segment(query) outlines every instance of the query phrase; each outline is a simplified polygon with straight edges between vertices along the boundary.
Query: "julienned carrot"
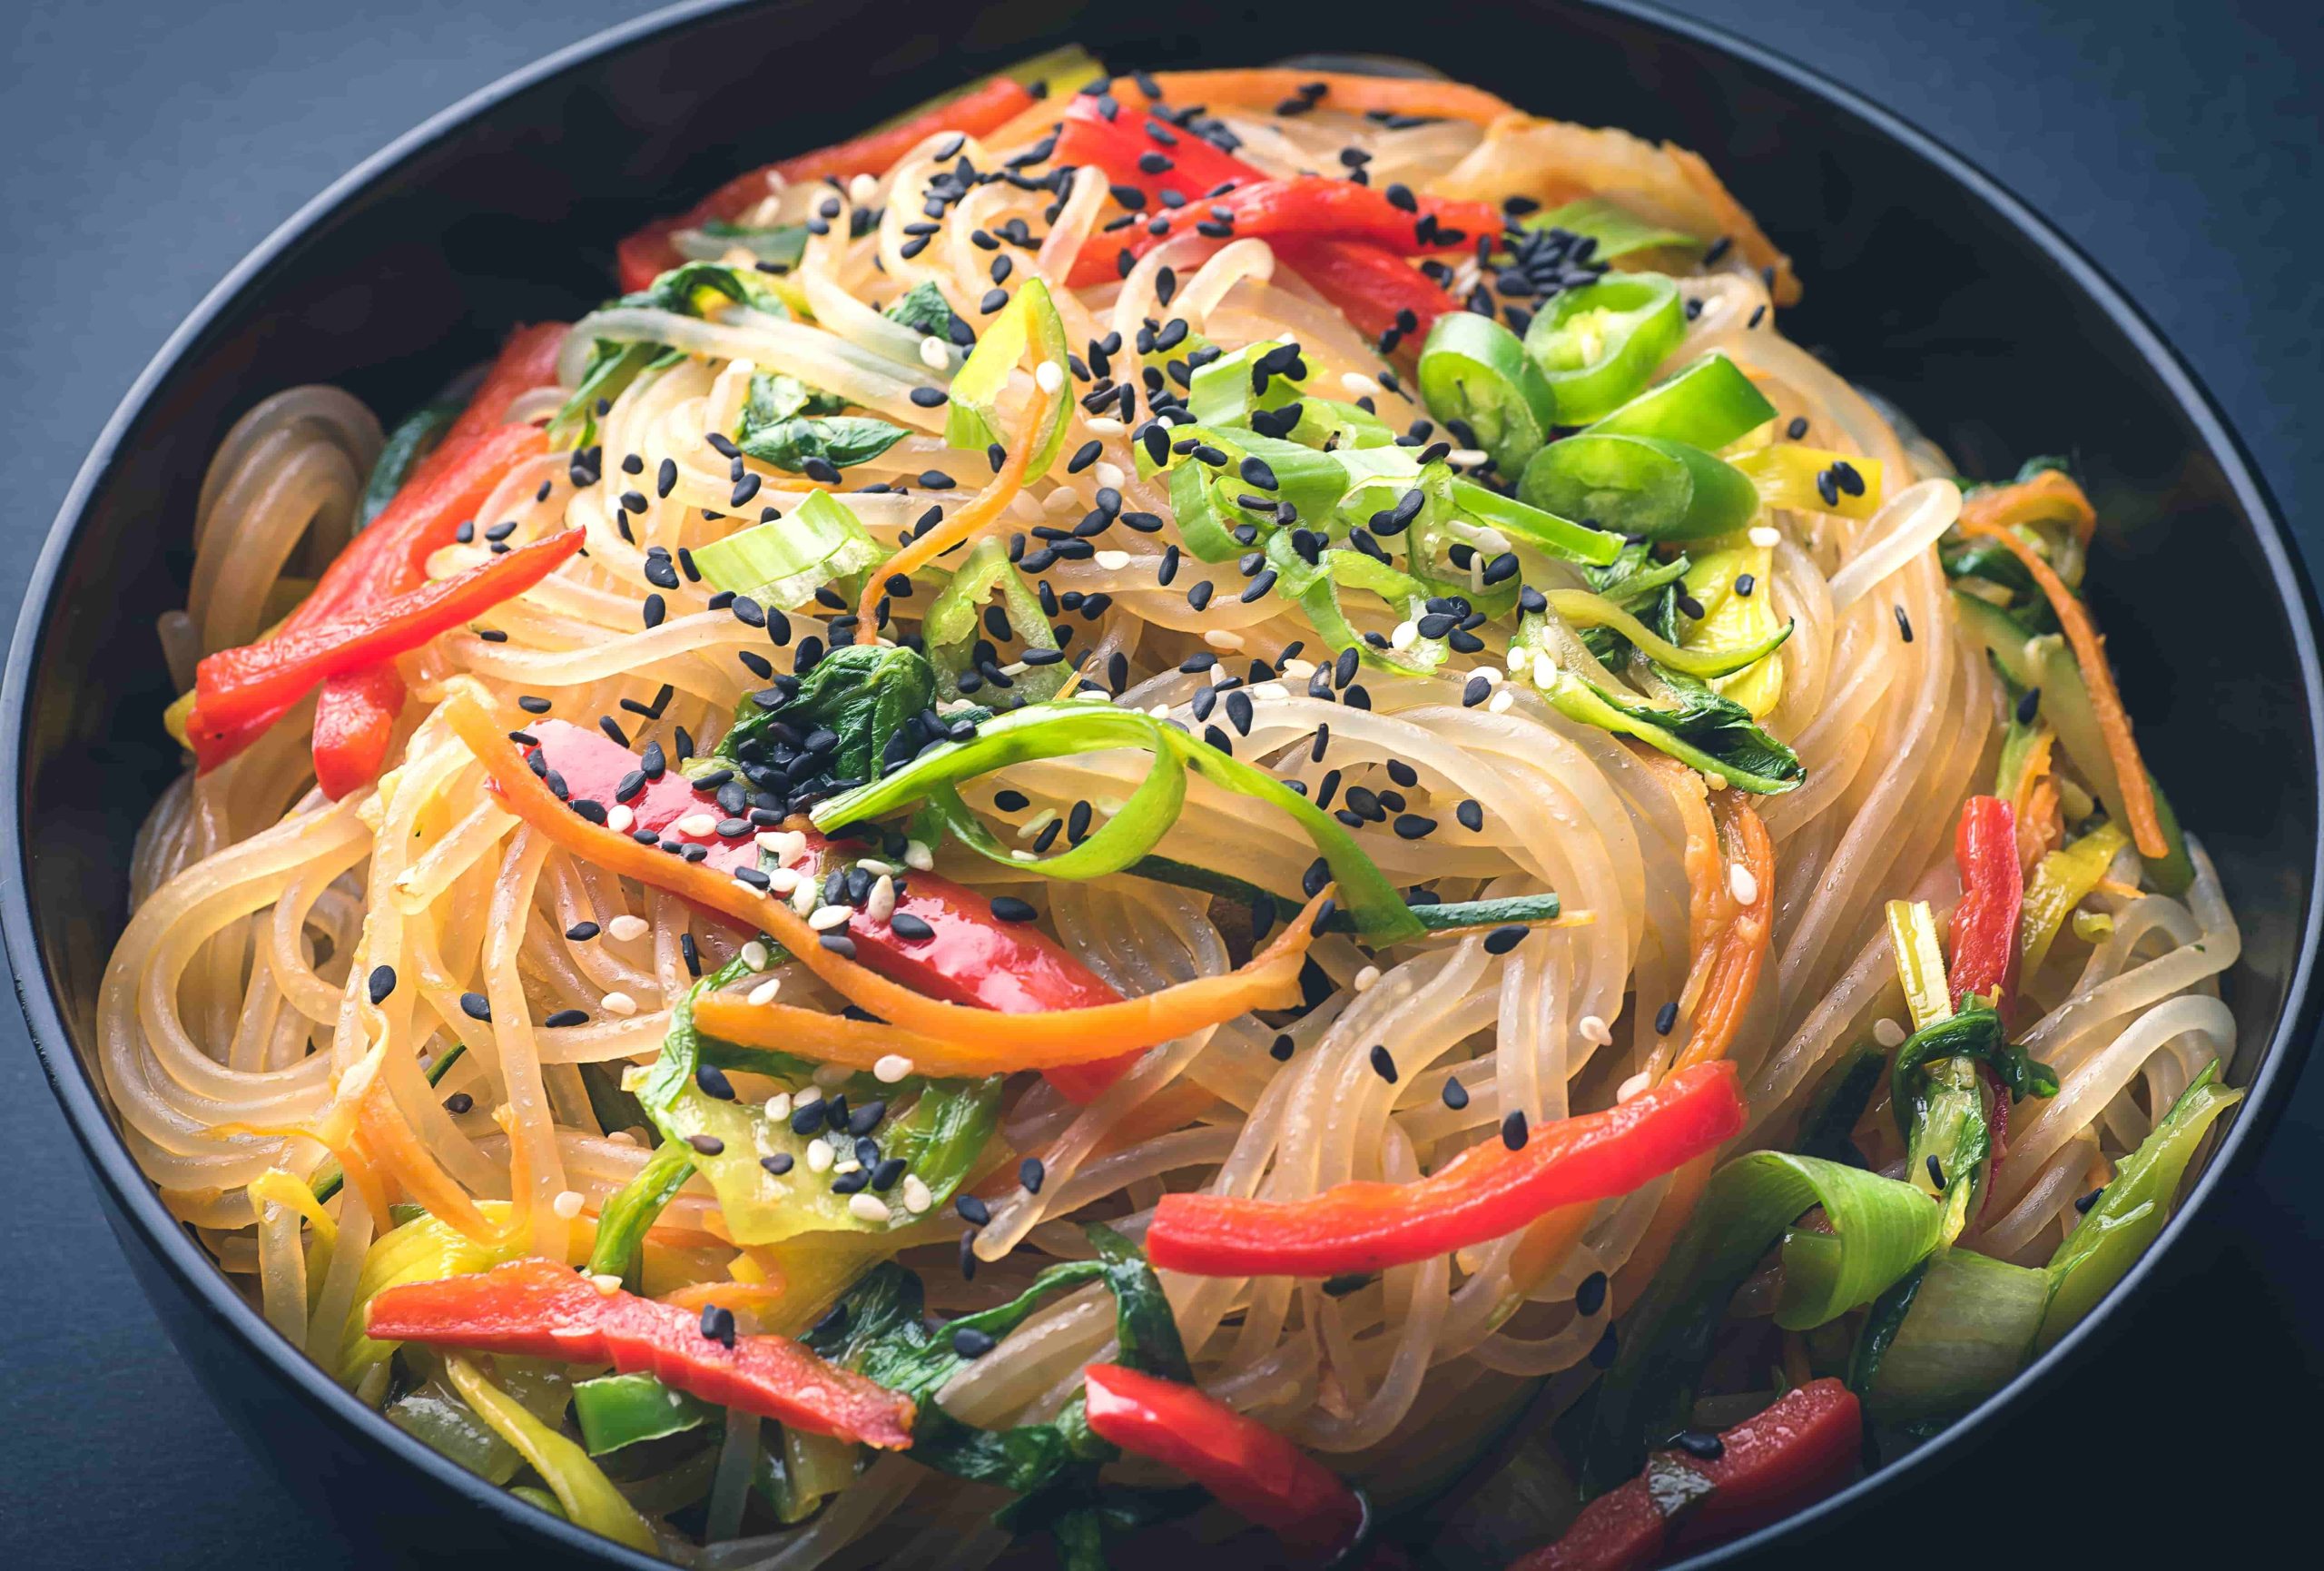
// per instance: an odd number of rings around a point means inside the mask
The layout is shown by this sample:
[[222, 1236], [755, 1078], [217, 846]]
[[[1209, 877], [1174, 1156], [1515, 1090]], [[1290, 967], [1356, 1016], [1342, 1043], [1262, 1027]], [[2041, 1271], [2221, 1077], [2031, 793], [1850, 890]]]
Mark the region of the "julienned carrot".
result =
[[894, 556], [868, 575], [859, 607], [855, 642], [874, 644], [880, 637], [876, 610], [888, 581], [898, 575], [907, 576], [945, 552], [970, 540], [1005, 511], [1024, 484], [1029, 461], [1052, 400], [1059, 396], [1042, 389], [1037, 378], [1018, 436], [991, 481], [962, 508], [904, 544]]
[[2053, 469], [2015, 484], [1982, 489], [1965, 499], [1960, 516], [1962, 523], [1984, 523], [2004, 528], [2051, 520], [2071, 523], [2082, 543], [2087, 545], [2095, 529], [2095, 510], [2078, 484], [2067, 474]]
[[1673, 1072], [1724, 1056], [1732, 1044], [1753, 998], [1767, 953], [1772, 928], [1772, 897], [1776, 868], [1771, 839], [1748, 798], [1732, 789], [1713, 795], [1713, 811], [1728, 860], [1723, 865], [1728, 895], [1738, 908], [1718, 940], [1692, 1018], [1690, 1037], [1672, 1065]]
[[[1236, 972], [1201, 978], [1116, 1003], [1028, 1014], [1011, 1014], [931, 1000], [823, 947], [820, 934], [783, 904], [726, 874], [686, 862], [579, 816], [527, 768], [519, 751], [473, 691], [461, 690], [442, 706], [447, 723], [483, 765], [502, 804], [558, 845], [605, 869], [662, 888], [771, 935], [831, 987], [887, 1024], [887, 1052], [941, 1058], [948, 1073], [987, 1073], [1112, 1058], [1233, 1019], [1254, 1009], [1291, 1006], [1300, 998], [1298, 976], [1326, 888], [1318, 894], [1270, 945]], [[781, 1045], [801, 1052], [825, 1047], [842, 1062], [866, 1045], [849, 1028], [862, 1023], [773, 1004], [753, 1006], [709, 996], [696, 1003], [695, 1019], [711, 1034], [739, 1042], [753, 1020], [814, 1031], [812, 1039], [789, 1035]]]
[[[2014, 533], [2012, 523], [2024, 520], [2024, 515], [2004, 501], [1995, 501], [1972, 516], [1966, 503], [1956, 527], [1965, 535], [1994, 539], [2015, 556], [2043, 591], [2073, 649], [2118, 780], [2123, 814], [2141, 855], [2160, 860], [2171, 852], [2157, 813], [2152, 787], [2103, 651], [2102, 643], [2084, 607], [2042, 555]], [[2055, 490], [2044, 482], [2058, 480], [2070, 487], [2073, 482], [2052, 471], [2025, 485]], [[2000, 489], [2015, 493], [2024, 488], [2013, 485]]]
[[[1284, 68], [1240, 68], [1156, 73], [1154, 79], [1170, 105], [1227, 106], [1271, 111], [1279, 104], [1302, 99], [1315, 108], [1352, 113], [1379, 112], [1468, 122], [1482, 125], [1517, 111], [1504, 100], [1478, 87], [1436, 78], [1403, 78]], [[1109, 85], [1124, 104], [1146, 102], [1130, 78], [1118, 78]]]

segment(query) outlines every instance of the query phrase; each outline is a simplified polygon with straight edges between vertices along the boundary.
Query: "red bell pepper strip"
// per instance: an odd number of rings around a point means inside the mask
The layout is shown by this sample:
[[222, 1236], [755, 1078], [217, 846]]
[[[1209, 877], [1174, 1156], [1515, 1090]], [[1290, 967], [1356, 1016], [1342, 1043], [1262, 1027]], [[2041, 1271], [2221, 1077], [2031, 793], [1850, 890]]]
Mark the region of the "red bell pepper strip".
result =
[[317, 784], [327, 797], [335, 802], [373, 782], [384, 766], [395, 722], [409, 691], [400, 675], [391, 663], [381, 663], [326, 679], [319, 695], [311, 733], [311, 751]]
[[1095, 1364], [1084, 1369], [1087, 1419], [1092, 1431], [1127, 1452], [1164, 1463], [1196, 1481], [1239, 1515], [1275, 1534], [1287, 1546], [1318, 1562], [1347, 1550], [1363, 1529], [1366, 1511], [1359, 1498], [1340, 1477], [1285, 1438], [1190, 1386], [1111, 1364]]
[[[459, 524], [473, 519], [491, 492], [517, 463], [546, 450], [546, 438], [537, 429], [522, 426], [503, 426], [467, 444], [422, 481], [409, 482], [383, 511], [328, 567], [312, 593], [286, 618], [275, 639], [334, 620], [407, 589], [424, 577], [425, 564], [431, 552], [452, 541]], [[206, 713], [199, 697], [188, 727], [201, 769], [207, 771], [237, 754], [280, 718], [290, 704], [229, 722]]]
[[[1400, 347], [1408, 359], [1414, 357], [1436, 318], [1465, 307], [1403, 257], [1376, 246], [1329, 238], [1282, 242], [1275, 248], [1279, 258], [1325, 297], [1358, 331], [1378, 342], [1389, 342], [1389, 353]], [[1391, 329], [1398, 335], [1394, 341], [1386, 340]]]
[[649, 1373], [663, 1383], [718, 1406], [742, 1408], [803, 1431], [889, 1450], [910, 1446], [916, 1407], [910, 1398], [826, 1361], [790, 1339], [773, 1335], [737, 1335], [731, 1345], [705, 1334], [700, 1319], [684, 1309], [619, 1290], [607, 1294], [569, 1267], [530, 1257], [478, 1274], [391, 1287], [372, 1297], [366, 1309], [366, 1333], [378, 1340], [420, 1343], [577, 1363], [610, 1363], [618, 1373]]
[[[933, 873], [911, 872], [902, 881], [894, 913], [925, 924], [931, 936], [909, 938], [858, 910], [846, 928], [861, 963], [883, 976], [936, 999], [1011, 1013], [1029, 1013], [1119, 1002], [1121, 995], [1036, 926], [998, 921], [986, 897]], [[638, 757], [599, 732], [556, 719], [529, 726], [542, 757], [573, 798], [615, 805], [618, 786], [638, 766]], [[714, 805], [673, 768], [624, 803], [633, 814], [632, 828], [711, 847], [704, 865], [723, 871], [758, 865], [754, 825], [735, 837], [676, 830], [679, 820], [712, 810]], [[1045, 1076], [1072, 1101], [1085, 1104], [1112, 1084], [1140, 1055], [1133, 1052], [1119, 1058], [1050, 1069]], [[802, 867], [818, 871], [835, 850], [822, 835], [805, 830], [809, 860]]]
[[[1839, 1378], [1825, 1378], [1795, 1388], [1760, 1413], [1721, 1434], [1719, 1455], [1707, 1459], [1675, 1448], [1652, 1457], [1647, 1473], [1591, 1501], [1561, 1539], [1514, 1562], [1509, 1571], [1645, 1571], [1669, 1551], [1734, 1537], [1801, 1509], [1845, 1482], [1856, 1467], [1862, 1442], [1859, 1400]], [[1675, 1468], [1699, 1475], [1706, 1488], [1698, 1487], [1666, 1473], [1659, 1498], [1654, 1485], [1657, 1472]]]
[[1219, 197], [1159, 212], [1152, 219], [1115, 232], [1094, 234], [1082, 249], [1068, 279], [1072, 287], [1088, 287], [1126, 273], [1120, 256], [1137, 257], [1174, 235], [1194, 232], [1199, 223], [1226, 224], [1235, 237], [1288, 238], [1325, 236], [1361, 241], [1402, 253], [1462, 249], [1480, 232], [1500, 232], [1499, 211], [1490, 203], [1421, 198], [1418, 214], [1394, 204], [1377, 190], [1350, 181], [1304, 175], [1249, 182]]
[[358, 670], [414, 649], [534, 587], [580, 549], [586, 532], [576, 528], [497, 556], [462, 573], [320, 623], [285, 630], [264, 643], [221, 651], [202, 658], [197, 668], [194, 722], [210, 727], [231, 727], [278, 712], [327, 677]]
[[1148, 1257], [1156, 1267], [1207, 1276], [1275, 1275], [1317, 1277], [1371, 1271], [1435, 1257], [1512, 1233], [1555, 1208], [1627, 1193], [1738, 1133], [1746, 1112], [1734, 1065], [1722, 1059], [1689, 1067], [1614, 1109], [1564, 1119], [1532, 1131], [1520, 1150], [1497, 1138], [1472, 1148], [1433, 1174], [1412, 1182], [1350, 1181], [1302, 1200], [1283, 1201], [1213, 1194], [1175, 1193], [1162, 1197], [1147, 1236]]
[[624, 291], [639, 291], [684, 260], [670, 238], [678, 231], [718, 220], [733, 220], [768, 195], [767, 175], [777, 173], [793, 183], [865, 173], [883, 175], [910, 150], [930, 135], [950, 130], [982, 136], [1006, 124], [1037, 102], [1029, 88], [1004, 75], [989, 80], [969, 93], [881, 131], [763, 166], [726, 183], [681, 214], [655, 221], [625, 239], [617, 248], [618, 277]]
[[2017, 981], [2024, 872], [2016, 853], [2014, 816], [2009, 805], [1997, 797], [1979, 795], [1966, 801], [1956, 833], [1955, 850], [1963, 893], [1951, 918], [1947, 975], [1955, 1003], [1971, 995], [1992, 998], [1998, 989], [1998, 1006], [2006, 1021]]
[[[1266, 179], [1259, 169], [1192, 133], [1164, 125], [1151, 116], [1123, 109], [1108, 120], [1094, 97], [1077, 94], [1066, 107], [1050, 163], [1057, 167], [1094, 166], [1103, 171], [1110, 183], [1136, 186], [1150, 195], [1168, 188], [1193, 203], [1216, 192], [1220, 186]], [[1139, 160], [1154, 156], [1168, 160], [1171, 167], [1156, 174], [1142, 167]]]

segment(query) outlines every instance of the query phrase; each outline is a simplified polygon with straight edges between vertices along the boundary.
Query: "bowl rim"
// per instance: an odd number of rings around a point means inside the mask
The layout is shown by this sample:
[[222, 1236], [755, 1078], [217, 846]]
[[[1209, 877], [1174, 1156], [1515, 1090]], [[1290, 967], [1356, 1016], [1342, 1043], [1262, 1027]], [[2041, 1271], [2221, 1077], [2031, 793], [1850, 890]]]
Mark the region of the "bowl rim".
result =
[[[142, 371], [103, 426], [44, 538], [13, 633], [0, 700], [0, 932], [33, 1046], [69, 1124], [115, 1216], [135, 1222], [156, 1260], [201, 1314], [245, 1342], [298, 1398], [362, 1447], [419, 1470], [524, 1536], [637, 1571], [667, 1566], [526, 1505], [401, 1432], [326, 1375], [238, 1295], [139, 1171], [80, 1063], [44, 963], [25, 890], [28, 842], [23, 824], [29, 677], [57, 609], [59, 581], [93, 494], [191, 346], [287, 252], [340, 207], [393, 179], [403, 165], [527, 90], [641, 42], [765, 0], [682, 0], [542, 54], [423, 120], [327, 185], [269, 233], [206, 293]], [[1551, 0], [1560, 10], [1606, 14], [1742, 63], [1891, 142], [1980, 203], [2034, 245], [2110, 321], [2160, 381], [2220, 470], [2255, 538], [2290, 626], [2311, 746], [2324, 757], [2324, 667], [2319, 667], [2318, 598], [2272, 495], [2237, 432], [2172, 345], [2096, 262], [2005, 186], [1927, 133], [1830, 75], [1719, 25], [1676, 14], [1651, 0]], [[2324, 834], [2309, 851], [2309, 893], [2284, 1003], [2246, 1088], [2247, 1100], [2168, 1224], [2098, 1310], [1936, 1438], [1789, 1517], [1677, 1563], [1686, 1568], [1728, 1565], [1867, 1507], [1902, 1481], [1949, 1465], [2004, 1410], [2054, 1379], [2107, 1335], [2155, 1277], [2171, 1251], [2253, 1159], [2288, 1097], [2314, 1038], [2324, 994], [2312, 985], [2324, 923]]]

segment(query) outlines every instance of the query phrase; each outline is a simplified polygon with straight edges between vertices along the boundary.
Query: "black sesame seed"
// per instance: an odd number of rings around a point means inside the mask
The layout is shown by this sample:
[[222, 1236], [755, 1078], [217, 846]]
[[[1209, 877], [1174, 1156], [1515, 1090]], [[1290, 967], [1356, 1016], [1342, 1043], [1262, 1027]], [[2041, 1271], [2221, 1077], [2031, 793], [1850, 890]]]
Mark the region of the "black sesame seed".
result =
[[1675, 1026], [1679, 1006], [1675, 1000], [1664, 1003], [1658, 1011], [1655, 1019], [1655, 1029], [1658, 1034], [1668, 1035]]
[[472, 1111], [474, 1106], [473, 1097], [467, 1092], [454, 1093], [445, 1099], [442, 1104], [447, 1112], [456, 1115], [463, 1115]]
[[1608, 1296], [1609, 1280], [1604, 1271], [1594, 1271], [1579, 1284], [1573, 1299], [1576, 1311], [1583, 1317], [1595, 1316], [1604, 1306]]
[[459, 1002], [464, 1013], [477, 1021], [489, 1023], [492, 1018], [490, 1003], [484, 994], [467, 991], [461, 994]]
[[1464, 1086], [1455, 1078], [1448, 1077], [1442, 1090], [1441, 1098], [1446, 1108], [1457, 1111], [1464, 1109], [1469, 1105], [1470, 1096]]
[[554, 1012], [544, 1018], [543, 1023], [545, 1027], [555, 1029], [570, 1028], [586, 1023], [588, 1017], [585, 1011], [569, 1008]]
[[1521, 1151], [1527, 1143], [1529, 1133], [1526, 1117], [1521, 1110], [1512, 1110], [1503, 1119], [1501, 1128], [1501, 1135], [1505, 1147], [1512, 1151]]
[[1033, 905], [1019, 898], [1008, 895], [997, 895], [990, 902], [990, 912], [997, 920], [1009, 923], [1032, 922], [1038, 914]]
[[380, 1004], [393, 991], [397, 983], [397, 974], [392, 967], [382, 964], [374, 968], [368, 978], [368, 991], [370, 1003], [375, 1006]]
[[1384, 1044], [1375, 1044], [1370, 1049], [1369, 1060], [1372, 1069], [1382, 1079], [1391, 1084], [1396, 1083], [1399, 1078], [1397, 1068], [1388, 1049]]
[[789, 1152], [778, 1152], [761, 1159], [760, 1165], [770, 1173], [779, 1177], [787, 1174], [793, 1168], [795, 1158]]
[[697, 1133], [687, 1137], [687, 1142], [697, 1153], [706, 1156], [715, 1156], [723, 1153], [725, 1148], [724, 1141], [718, 1137], [705, 1133]]
[[1529, 929], [1521, 924], [1505, 924], [1492, 929], [1484, 939], [1483, 945], [1488, 953], [1498, 955], [1507, 953], [1523, 941]]
[[1456, 806], [1455, 815], [1457, 821], [1464, 827], [1472, 832], [1482, 832], [1483, 822], [1482, 805], [1473, 799], [1465, 799]]
[[1046, 1177], [1045, 1166], [1039, 1158], [1028, 1157], [1020, 1164], [1019, 1170], [1019, 1182], [1028, 1192], [1039, 1194]]
[[1293, 1038], [1287, 1033], [1280, 1033], [1275, 1036], [1269, 1049], [1270, 1056], [1277, 1062], [1287, 1062], [1293, 1054], [1295, 1045]]

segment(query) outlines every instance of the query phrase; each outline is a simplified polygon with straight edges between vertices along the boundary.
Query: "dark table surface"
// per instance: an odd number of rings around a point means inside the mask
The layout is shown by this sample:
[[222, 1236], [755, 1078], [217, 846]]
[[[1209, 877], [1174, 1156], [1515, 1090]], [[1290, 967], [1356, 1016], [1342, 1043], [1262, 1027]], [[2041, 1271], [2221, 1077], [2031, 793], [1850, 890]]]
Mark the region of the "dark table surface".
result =
[[[16, 605], [36, 545], [101, 422], [179, 320], [240, 256], [329, 181], [413, 124], [539, 54], [645, 8], [634, 0], [383, 0], [348, 8], [299, 0], [80, 0], [73, 5], [9, 7], [0, 68], [1, 430], [15, 433], [0, 542], [0, 605]], [[2100, 261], [2185, 353], [2246, 441], [2301, 538], [2312, 571], [2324, 571], [2324, 443], [2298, 436], [2324, 400], [2324, 285], [2318, 281], [2319, 97], [2324, 37], [2313, 8], [2269, 0], [2084, 0], [2080, 4], [1683, 0], [1676, 9], [1733, 29], [1864, 89], [2016, 189]], [[2324, 1069], [2312, 1068], [2260, 1167], [2189, 1242], [2175, 1280], [2107, 1349], [1988, 1444], [1971, 1471], [1860, 1527], [1843, 1547], [1886, 1564], [1951, 1564], [1965, 1547], [2004, 1565], [2063, 1551], [2085, 1565], [2153, 1565], [2209, 1546], [2309, 1543], [2309, 1501], [2285, 1487], [2324, 1365]], [[14, 1010], [0, 1014], [0, 1145], [8, 1171], [0, 1251], [0, 1556], [25, 1566], [330, 1566], [342, 1557], [330, 1525], [286, 1493], [229, 1431], [178, 1363], [117, 1252]]]

